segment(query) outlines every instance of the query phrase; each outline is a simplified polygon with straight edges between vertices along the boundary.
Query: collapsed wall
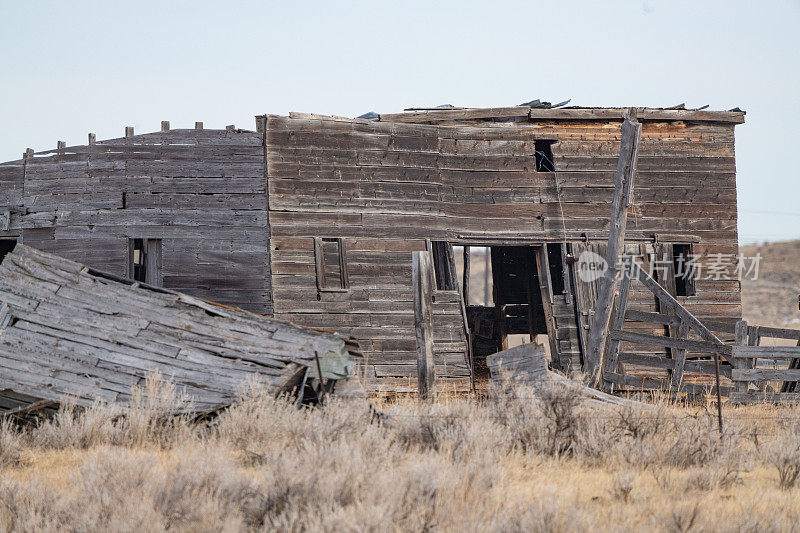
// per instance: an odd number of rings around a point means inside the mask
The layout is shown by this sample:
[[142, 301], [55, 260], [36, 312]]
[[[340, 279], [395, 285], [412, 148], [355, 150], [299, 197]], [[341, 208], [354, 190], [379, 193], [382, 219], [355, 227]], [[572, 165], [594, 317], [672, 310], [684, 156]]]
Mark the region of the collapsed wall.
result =
[[231, 403], [248, 378], [255, 375], [273, 393], [287, 392], [303, 384], [306, 377], [316, 377], [318, 363], [324, 378], [335, 380], [350, 376], [359, 355], [357, 346], [349, 339], [330, 333], [304, 328], [237, 309], [206, 302], [180, 293], [132, 282], [20, 244], [0, 264], [0, 395], [8, 402], [21, 398], [58, 401], [65, 395], [73, 396], [78, 405], [90, 405], [96, 400], [124, 402], [131, 400], [131, 387], [143, 384], [146, 374], [157, 370], [189, 395], [198, 411]]

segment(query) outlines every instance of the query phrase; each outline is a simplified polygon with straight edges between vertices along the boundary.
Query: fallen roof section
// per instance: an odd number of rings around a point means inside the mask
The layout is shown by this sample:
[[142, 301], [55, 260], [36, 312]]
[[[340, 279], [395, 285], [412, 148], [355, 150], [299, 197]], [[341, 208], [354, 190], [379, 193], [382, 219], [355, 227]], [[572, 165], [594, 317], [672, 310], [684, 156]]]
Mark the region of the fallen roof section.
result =
[[96, 400], [127, 402], [131, 397], [131, 387], [143, 384], [147, 373], [157, 370], [191, 397], [196, 410], [207, 410], [231, 403], [248, 377], [256, 375], [277, 395], [302, 383], [309, 368], [316, 370], [318, 361], [325, 379], [345, 379], [351, 374], [360, 355], [357, 345], [351, 340], [335, 334], [304, 328], [240, 310], [216, 305], [180, 293], [144, 285], [93, 270], [80, 264], [19, 244], [0, 265], [0, 390], [41, 400], [59, 401], [65, 395], [73, 396], [77, 405], [90, 405]]

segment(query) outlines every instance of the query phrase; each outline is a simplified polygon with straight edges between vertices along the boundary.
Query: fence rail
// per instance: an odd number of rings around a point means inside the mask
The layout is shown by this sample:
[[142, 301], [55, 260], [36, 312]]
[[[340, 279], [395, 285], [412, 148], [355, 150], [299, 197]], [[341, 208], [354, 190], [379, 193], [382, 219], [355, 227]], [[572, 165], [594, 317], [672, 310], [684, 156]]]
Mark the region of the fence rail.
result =
[[[750, 326], [743, 320], [735, 325], [736, 344], [732, 352], [734, 367], [732, 375], [736, 390], [730, 394], [731, 403], [756, 403], [767, 402], [784, 404], [789, 403], [800, 403], [800, 393], [796, 392], [797, 385], [800, 380], [800, 330], [754, 326]], [[768, 337], [793, 340], [798, 339], [798, 346], [762, 346], [761, 342], [764, 337]], [[787, 368], [764, 368], [767, 363], [777, 366], [779, 361]], [[767, 390], [771, 383], [780, 383], [779, 391], [773, 384], [771, 390]]]

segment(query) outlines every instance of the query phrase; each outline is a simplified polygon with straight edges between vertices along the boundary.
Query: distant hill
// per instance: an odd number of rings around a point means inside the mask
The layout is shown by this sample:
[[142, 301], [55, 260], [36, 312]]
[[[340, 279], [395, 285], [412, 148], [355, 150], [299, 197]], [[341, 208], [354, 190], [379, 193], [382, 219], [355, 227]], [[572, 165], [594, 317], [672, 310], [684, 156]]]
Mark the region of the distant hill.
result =
[[746, 279], [742, 281], [743, 318], [752, 324], [782, 327], [800, 328], [800, 310], [798, 310], [798, 295], [800, 295], [800, 240], [743, 246], [740, 247], [740, 252], [749, 257], [759, 253], [762, 257], [757, 281]]

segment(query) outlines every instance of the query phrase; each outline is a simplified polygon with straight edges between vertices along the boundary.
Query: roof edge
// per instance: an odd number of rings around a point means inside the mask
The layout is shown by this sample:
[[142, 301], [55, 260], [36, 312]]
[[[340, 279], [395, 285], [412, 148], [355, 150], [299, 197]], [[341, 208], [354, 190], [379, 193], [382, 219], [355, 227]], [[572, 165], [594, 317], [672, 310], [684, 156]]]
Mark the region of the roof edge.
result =
[[[622, 120], [626, 117], [630, 108], [557, 108], [547, 109], [524, 106], [498, 108], [472, 108], [407, 112], [391, 114], [381, 114], [379, 120], [386, 122], [404, 122], [408, 123], [429, 122], [439, 122], [501, 118], [527, 117], [531, 121], [544, 120], [593, 120], [597, 121]], [[743, 124], [745, 112], [737, 109], [726, 111], [691, 110], [683, 109], [635, 108], [637, 120], [644, 121], [676, 121], [709, 122]]]

